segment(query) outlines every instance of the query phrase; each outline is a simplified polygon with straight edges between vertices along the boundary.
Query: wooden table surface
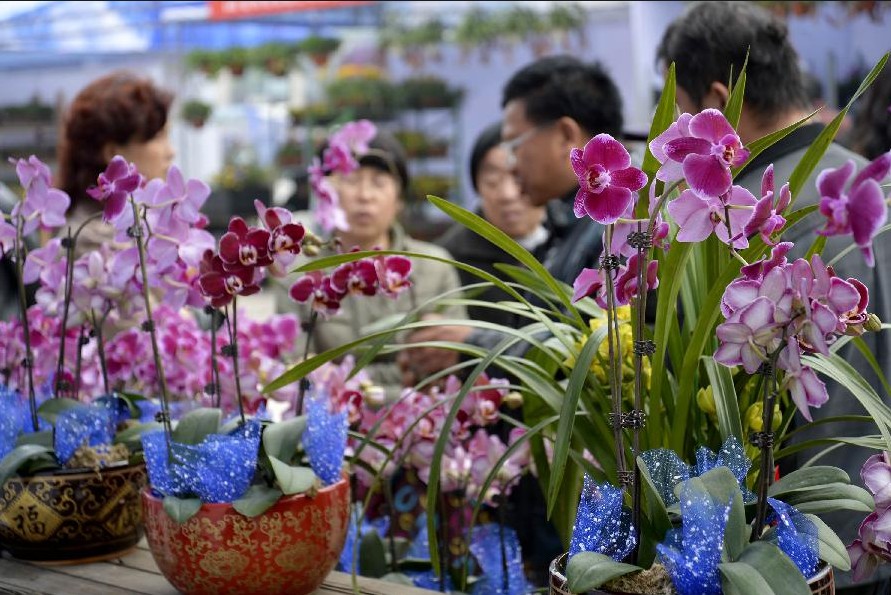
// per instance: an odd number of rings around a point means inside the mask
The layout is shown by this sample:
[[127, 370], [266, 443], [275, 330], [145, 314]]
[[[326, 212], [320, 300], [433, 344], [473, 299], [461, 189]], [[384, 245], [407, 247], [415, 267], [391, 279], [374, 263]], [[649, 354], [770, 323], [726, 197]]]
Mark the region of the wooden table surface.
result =
[[[41, 595], [45, 594], [76, 595], [174, 595], [178, 593], [159, 571], [147, 546], [144, 538], [132, 552], [118, 559], [88, 564], [74, 565], [39, 565], [15, 560], [4, 554], [0, 559], [0, 595]], [[360, 577], [358, 581], [359, 593], [366, 595], [430, 595], [434, 592], [382, 581]], [[351, 575], [333, 571], [315, 594], [320, 595], [353, 593]]]

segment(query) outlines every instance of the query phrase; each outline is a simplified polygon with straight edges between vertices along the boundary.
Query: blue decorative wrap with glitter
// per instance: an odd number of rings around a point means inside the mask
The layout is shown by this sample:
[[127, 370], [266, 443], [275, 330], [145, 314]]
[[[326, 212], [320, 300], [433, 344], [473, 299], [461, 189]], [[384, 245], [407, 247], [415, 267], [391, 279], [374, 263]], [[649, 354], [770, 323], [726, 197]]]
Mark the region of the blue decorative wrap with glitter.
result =
[[[354, 556], [355, 549], [363, 537], [372, 532], [376, 532], [382, 540], [386, 540], [389, 527], [389, 517], [385, 516], [369, 521], [363, 518], [361, 522], [361, 527], [357, 527], [362, 510], [361, 503], [356, 503], [351, 511], [346, 541], [340, 555], [337, 570], [352, 573], [354, 564]], [[355, 565], [360, 567], [360, 560], [356, 555]], [[356, 573], [361, 575], [361, 568], [357, 568]]]
[[[518, 538], [514, 530], [508, 527], [502, 527], [494, 522], [474, 527], [470, 541], [469, 548], [482, 572], [482, 579], [475, 583], [471, 591], [471, 595], [522, 595], [534, 590], [525, 577], [521, 550]], [[507, 572], [505, 578], [505, 565]]]
[[775, 512], [767, 520], [772, 523], [776, 521], [776, 529], [775, 533], [777, 545], [797, 566], [805, 578], [811, 578], [816, 571], [819, 563], [819, 551], [818, 530], [815, 524], [801, 512], [791, 506], [773, 498], [768, 498], [768, 502]]
[[196, 477], [195, 490], [202, 502], [214, 503], [232, 502], [243, 496], [250, 486], [256, 469], [261, 432], [261, 423], [255, 419], [251, 419], [228, 435], [210, 434], [197, 447], [197, 464], [192, 471]]
[[0, 385], [0, 460], [15, 448], [17, 438], [21, 431], [26, 418], [26, 405], [17, 392], [9, 389], [4, 385]]
[[164, 495], [181, 497], [194, 493], [194, 486], [197, 479], [189, 470], [189, 466], [184, 463], [188, 460], [192, 460], [193, 467], [198, 455], [195, 447], [171, 442], [172, 460], [168, 453], [167, 445], [164, 430], [143, 433], [142, 440], [144, 454], [150, 485], [158, 492]]
[[54, 448], [57, 459], [63, 464], [67, 463], [77, 450], [83, 445], [96, 446], [109, 444], [114, 440], [115, 426], [115, 419], [112, 411], [104, 406], [91, 406], [89, 407], [78, 407], [65, 410], [58, 415], [55, 425], [54, 438]]
[[314, 398], [307, 401], [308, 416], [306, 429], [303, 438], [304, 447], [309, 459], [311, 468], [322, 481], [324, 485], [332, 485], [341, 479], [344, 452], [346, 447], [348, 429], [347, 412], [329, 413], [326, 399]]
[[667, 507], [679, 502], [674, 492], [676, 486], [690, 478], [700, 476], [717, 467], [727, 467], [737, 479], [745, 502], [750, 503], [755, 500], [755, 494], [745, 487], [745, 478], [751, 466], [751, 462], [737, 439], [732, 436], [727, 439], [717, 454], [704, 447], [700, 447], [696, 453], [696, 465], [692, 468], [682, 461], [677, 454], [670, 450], [662, 448], [644, 452], [640, 455], [645, 464], [656, 489]]
[[666, 540], [657, 546], [659, 558], [671, 577], [676, 590], [681, 595], [721, 595], [721, 580], [718, 569], [721, 557], [725, 529], [730, 509], [730, 503], [721, 503], [713, 500], [700, 481], [696, 480], [684, 484], [681, 491], [680, 506], [683, 520], [682, 529], [672, 529], [666, 535]]
[[596, 552], [609, 556], [618, 561], [622, 560], [632, 551], [636, 544], [636, 540], [631, 521], [631, 511], [623, 506], [622, 490], [608, 484], [598, 485], [586, 474], [576, 517], [569, 553], [570, 557], [582, 551]]

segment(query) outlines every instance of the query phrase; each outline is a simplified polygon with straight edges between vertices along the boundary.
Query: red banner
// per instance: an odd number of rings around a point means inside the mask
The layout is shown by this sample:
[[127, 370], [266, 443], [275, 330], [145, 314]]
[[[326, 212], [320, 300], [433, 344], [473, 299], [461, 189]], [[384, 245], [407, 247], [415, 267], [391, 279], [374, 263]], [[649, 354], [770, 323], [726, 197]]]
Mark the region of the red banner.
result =
[[210, 20], [230, 20], [290, 12], [322, 10], [344, 8], [373, 4], [372, 1], [278, 1], [255, 1], [251, 0], [239, 1], [224, 1], [210, 0], [208, 3], [210, 11]]

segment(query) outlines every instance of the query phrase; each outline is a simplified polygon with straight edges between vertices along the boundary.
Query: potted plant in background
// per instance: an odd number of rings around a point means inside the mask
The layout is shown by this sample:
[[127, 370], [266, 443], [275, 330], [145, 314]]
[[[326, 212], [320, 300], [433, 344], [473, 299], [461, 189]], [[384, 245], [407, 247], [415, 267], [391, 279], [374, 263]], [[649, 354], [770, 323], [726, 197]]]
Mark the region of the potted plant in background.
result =
[[[639, 571], [660, 553], [674, 587], [684, 594], [704, 583], [708, 592], [807, 593], [815, 564], [828, 573], [818, 560], [846, 569], [851, 563], [839, 539], [812, 514], [833, 510], [872, 510], [872, 497], [838, 469], [821, 467], [800, 469], [771, 486], [774, 456], [795, 451], [782, 447], [792, 416], [822, 402], [815, 370], [850, 388], [878, 427], [881, 437], [834, 437], [888, 451], [891, 413], [875, 392], [834, 352], [853, 334], [879, 329], [867, 316], [862, 283], [837, 278], [818, 257], [788, 263], [780, 233], [816, 208], [792, 209], [791, 205], [847, 110], [843, 110], [801, 162], [790, 188], [775, 188], [767, 171], [760, 199], [734, 189], [725, 208], [711, 209], [701, 182], [688, 172], [690, 189], [679, 193], [682, 168], [665, 166], [673, 157], [680, 165], [688, 153], [673, 152], [674, 145], [692, 144], [701, 121], [708, 120], [727, 150], [708, 163], [731, 188], [731, 173], [782, 135], [778, 134], [743, 148], [731, 126], [740, 114], [745, 79], [737, 81], [724, 115], [712, 110], [673, 122], [674, 90], [672, 68], [650, 132], [651, 150], [642, 170], [629, 171], [630, 159], [613, 139], [600, 136], [572, 158], [582, 187], [576, 213], [607, 222], [606, 270], [584, 270], [572, 290], [556, 282], [533, 257], [479, 218], [441, 199], [429, 198], [439, 208], [512, 254], [529, 269], [502, 268], [544, 305], [535, 305], [510, 285], [462, 263], [454, 263], [509, 294], [515, 300], [490, 306], [513, 308], [531, 321], [524, 329], [503, 328], [504, 339], [492, 349], [436, 344], [460, 350], [466, 358], [459, 366], [472, 370], [451, 405], [432, 453], [426, 509], [435, 510], [446, 467], [449, 430], [459, 419], [462, 403], [480, 374], [494, 365], [516, 378], [523, 399], [525, 432], [516, 444], [528, 441], [554, 521], [569, 546], [573, 526], [587, 525], [586, 536], [601, 536], [605, 555], [579, 554], [568, 570], [573, 591], [600, 588], [614, 577]], [[479, 325], [473, 321], [412, 321], [409, 315], [396, 329], [367, 338], [373, 354], [395, 333], [435, 324]], [[334, 357], [326, 352], [296, 366], [266, 388], [281, 388]], [[866, 565], [880, 557], [883, 541], [870, 538], [871, 517], [856, 551]], [[645, 288], [659, 290], [652, 335], [644, 334]], [[590, 171], [611, 171], [615, 192], [589, 192]], [[742, 411], [757, 436], [755, 475], [750, 476]], [[366, 257], [362, 252], [322, 259], [303, 267], [304, 272]], [[857, 180], [874, 185], [889, 166], [884, 160], [869, 166]], [[633, 193], [646, 186], [659, 169], [658, 181], [634, 208]], [[503, 354], [518, 342], [531, 346], [523, 358]], [[582, 504], [576, 509], [583, 471], [591, 476]], [[685, 314], [684, 326], [678, 329], [675, 308], [680, 298]], [[858, 96], [884, 66], [886, 56], [861, 85]], [[791, 272], [811, 285], [782, 284]], [[658, 467], [642, 454], [662, 448]], [[673, 236], [672, 251], [650, 256]], [[699, 447], [722, 448], [720, 453], [696, 452]], [[684, 461], [703, 460], [693, 472]], [[777, 519], [777, 526], [765, 531], [771, 514]], [[605, 198], [622, 204], [604, 210]], [[428, 518], [428, 532], [435, 534], [435, 519]], [[431, 548], [434, 567], [443, 562]], [[623, 313], [617, 306], [625, 303], [634, 307]], [[782, 130], [785, 135], [806, 120]], [[696, 553], [710, 551], [708, 562]], [[749, 420], [757, 410], [760, 424]], [[538, 338], [545, 329], [553, 338]], [[619, 564], [632, 551], [636, 557]]]
[[341, 40], [335, 38], [312, 35], [299, 42], [297, 46], [301, 52], [309, 56], [312, 61], [317, 67], [322, 68], [327, 65], [331, 55], [340, 47]]
[[549, 28], [557, 33], [564, 51], [571, 49], [570, 37], [573, 32], [578, 36], [581, 46], [585, 48], [585, 35], [584, 30], [587, 20], [587, 15], [584, 7], [577, 3], [573, 2], [567, 3], [562, 2], [553, 4], [547, 15]]
[[212, 105], [199, 100], [194, 99], [184, 102], [182, 109], [182, 116], [184, 120], [188, 122], [197, 129], [202, 128], [212, 113]]
[[230, 70], [233, 76], [238, 77], [242, 76], [246, 67], [250, 61], [250, 53], [248, 49], [243, 47], [231, 47], [219, 54], [219, 59], [221, 64]]
[[300, 51], [299, 46], [280, 42], [270, 42], [256, 47], [251, 50], [253, 61], [272, 75], [281, 77], [286, 75], [288, 71], [293, 65]]
[[421, 76], [408, 78], [399, 83], [398, 90], [400, 100], [403, 106], [409, 109], [450, 108], [460, 104], [463, 94], [463, 90], [449, 87], [448, 83], [440, 78], [432, 76]]
[[[138, 397], [121, 392], [109, 382], [107, 343], [115, 326], [126, 325], [140, 305], [133, 252], [104, 246], [102, 250], [74, 259], [76, 242], [84, 225], [28, 253], [24, 239], [39, 228], [64, 227], [69, 196], [51, 186], [49, 168], [34, 157], [14, 162], [25, 196], [8, 218], [0, 217], [0, 254], [11, 256], [16, 264], [20, 309], [20, 319], [2, 323], [0, 406], [3, 421], [0, 441], [0, 544], [18, 558], [46, 561], [87, 561], [117, 556], [136, 544], [142, 532], [138, 494], [146, 480], [138, 436], [148, 426], [139, 424]], [[38, 283], [37, 304], [26, 309], [26, 284]], [[123, 175], [119, 180], [121, 187], [137, 187], [139, 175]]]
[[211, 77], [215, 77], [223, 65], [218, 52], [205, 50], [193, 50], [186, 55], [185, 60], [187, 67], [193, 70], [199, 71]]

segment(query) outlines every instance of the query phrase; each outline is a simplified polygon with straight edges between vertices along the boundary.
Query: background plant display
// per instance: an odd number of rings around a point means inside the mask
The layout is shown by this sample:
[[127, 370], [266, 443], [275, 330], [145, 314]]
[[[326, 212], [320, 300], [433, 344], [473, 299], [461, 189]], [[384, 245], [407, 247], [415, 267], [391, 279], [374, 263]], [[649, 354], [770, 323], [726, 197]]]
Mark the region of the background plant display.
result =
[[[855, 279], [841, 279], [818, 257], [824, 240], [818, 239], [806, 258], [790, 262], [781, 234], [818, 209], [827, 220], [820, 235], [849, 235], [869, 262], [871, 240], [884, 224], [885, 198], [879, 183], [889, 172], [887, 154], [861, 171], [846, 192], [842, 185], [854, 175], [853, 166], [823, 172], [817, 179], [821, 205], [794, 209], [795, 200], [846, 113], [847, 107], [828, 127], [803, 158], [786, 187], [775, 188], [770, 170], [764, 174], [760, 198], [732, 185], [733, 175], [747, 162], [803, 122], [744, 147], [731, 127], [740, 114], [745, 78], [740, 76], [723, 115], [713, 110], [675, 120], [673, 69], [652, 125], [650, 150], [641, 170], [633, 167], [621, 146], [602, 135], [572, 155], [580, 186], [575, 213], [608, 224], [604, 245], [607, 268], [583, 271], [572, 290], [557, 283], [531, 256], [482, 220], [439, 199], [429, 198], [439, 208], [515, 256], [528, 270], [504, 267], [517, 284], [506, 283], [461, 263], [454, 264], [505, 290], [514, 300], [490, 305], [527, 318], [528, 325], [518, 330], [503, 327], [503, 340], [491, 351], [464, 344], [427, 344], [461, 351], [466, 358], [452, 371], [470, 371], [443, 424], [450, 430], [477, 376], [492, 365], [517, 379], [523, 402], [525, 432], [514, 447], [528, 442], [553, 517], [569, 547], [579, 493], [583, 471], [597, 485], [618, 484], [608, 518], [627, 520], [623, 531], [603, 531], [612, 538], [606, 552], [621, 560], [631, 551], [638, 566], [616, 567], [611, 560], [588, 553], [571, 566], [570, 585], [580, 592], [650, 564], [659, 554], [679, 592], [763, 587], [779, 593], [808, 592], [803, 575], [810, 577], [816, 556], [844, 570], [851, 565], [843, 544], [811, 513], [842, 509], [871, 511], [874, 499], [840, 470], [823, 467], [804, 468], [771, 487], [775, 457], [809, 446], [784, 447], [796, 409], [804, 417], [828, 398], [818, 372], [850, 388], [877, 426], [880, 436], [834, 439], [888, 450], [890, 416], [880, 397], [836, 352], [860, 333], [883, 328], [868, 316], [867, 289]], [[428, 511], [434, 509], [448, 469], [446, 432], [434, 445], [427, 496]], [[885, 554], [872, 516], [861, 530], [864, 565], [872, 565]], [[338, 349], [297, 365], [266, 388], [282, 387], [338, 354]], [[402, 348], [386, 344], [392, 332], [383, 331], [347, 347], [370, 345], [365, 357]], [[708, 535], [722, 555], [705, 565], [691, 562], [704, 545], [696, 536]], [[638, 288], [658, 289], [653, 327], [644, 324], [646, 294]], [[327, 258], [302, 268], [306, 271], [363, 257], [362, 253]], [[663, 448], [658, 471], [638, 459], [643, 452]], [[398, 328], [402, 332], [435, 324], [408, 316]], [[586, 488], [588, 510], [609, 490]], [[676, 486], [694, 505], [679, 508], [672, 502]], [[885, 64], [886, 57], [873, 69], [853, 99], [861, 94]], [[629, 322], [617, 319], [617, 305], [632, 305]], [[761, 534], [769, 514], [780, 521], [779, 528]], [[510, 349], [521, 342], [530, 346], [524, 359]], [[668, 534], [673, 519], [682, 519], [683, 533]], [[750, 440], [743, 427], [757, 435], [756, 447], [741, 447]], [[682, 472], [684, 462], [697, 460], [696, 472]], [[701, 446], [717, 451], [724, 444], [725, 455], [706, 455]], [[627, 376], [618, 362], [632, 356]], [[523, 287], [538, 299], [534, 304], [518, 289]], [[631, 327], [631, 342], [622, 337], [624, 327]], [[444, 321], [484, 328], [473, 321]], [[617, 534], [630, 540], [617, 549]], [[809, 551], [807, 562], [792, 550]]]

